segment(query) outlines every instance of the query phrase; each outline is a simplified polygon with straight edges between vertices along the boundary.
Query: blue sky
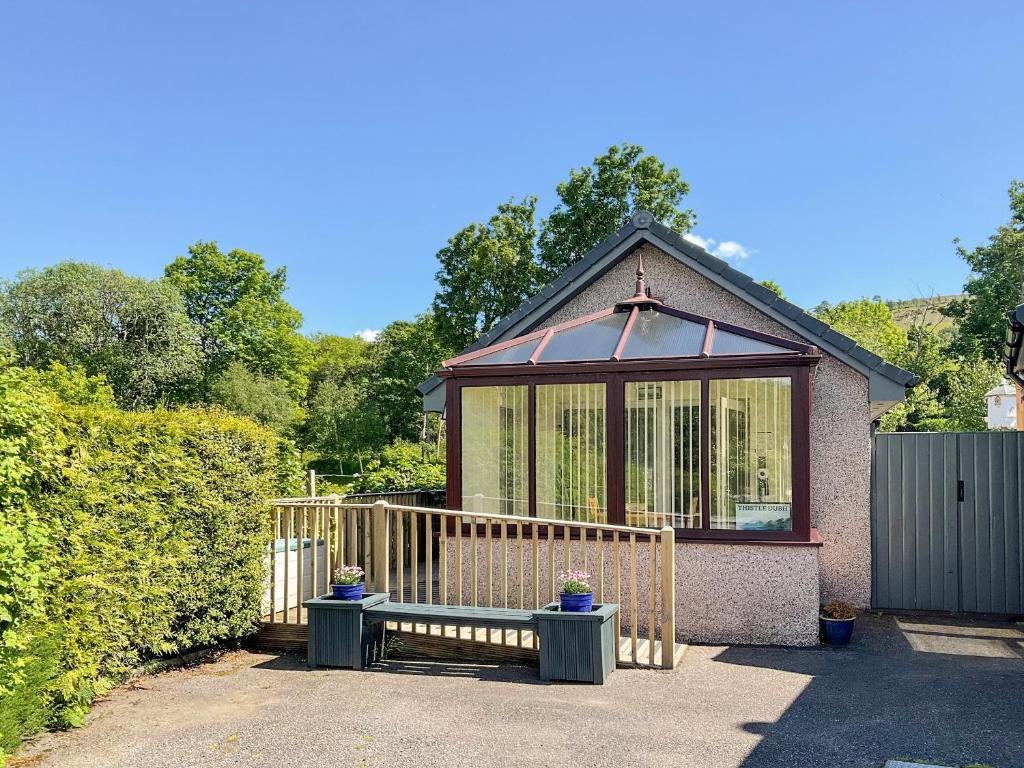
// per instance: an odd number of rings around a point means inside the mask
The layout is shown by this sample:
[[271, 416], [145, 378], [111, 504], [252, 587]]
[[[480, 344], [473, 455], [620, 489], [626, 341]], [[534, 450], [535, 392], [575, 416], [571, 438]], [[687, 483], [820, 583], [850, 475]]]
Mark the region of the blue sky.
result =
[[307, 330], [348, 334], [418, 314], [432, 300], [436, 251], [467, 222], [484, 219], [507, 197], [537, 194], [544, 212], [554, 204], [556, 183], [617, 141], [635, 141], [680, 169], [693, 188], [687, 204], [699, 213], [698, 236], [731, 245], [734, 265], [759, 279], [771, 277], [803, 306], [861, 296], [910, 297], [958, 291], [966, 272], [950, 241], [980, 242], [1008, 217], [1006, 186], [1024, 175], [1024, 108], [1020, 80], [1024, 4], [1018, 2], [608, 3], [233, 3], [7, 2], [0, 13], [0, 277], [67, 258], [92, 261], [153, 277], [191, 242], [202, 238], [263, 253], [271, 266], [288, 266], [291, 301], [305, 314]]

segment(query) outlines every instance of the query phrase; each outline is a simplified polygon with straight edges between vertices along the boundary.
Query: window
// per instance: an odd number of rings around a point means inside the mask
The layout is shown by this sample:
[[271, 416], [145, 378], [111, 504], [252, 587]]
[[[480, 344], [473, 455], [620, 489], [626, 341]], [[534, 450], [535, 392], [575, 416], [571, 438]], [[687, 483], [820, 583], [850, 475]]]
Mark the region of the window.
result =
[[606, 418], [605, 383], [588, 384], [553, 384], [536, 386], [536, 516], [546, 518], [607, 523], [606, 472]]
[[493, 386], [489, 387], [467, 387], [462, 390], [462, 510], [483, 513], [528, 516], [529, 503], [528, 494], [529, 449], [528, 444], [528, 386]]
[[627, 382], [625, 386], [625, 521], [627, 525], [655, 527], [700, 528], [702, 524], [700, 462], [700, 380], [685, 381]]
[[709, 483], [711, 528], [750, 531], [791, 531], [793, 526], [791, 380], [787, 377], [774, 378], [714, 379], [709, 382], [710, 450]]

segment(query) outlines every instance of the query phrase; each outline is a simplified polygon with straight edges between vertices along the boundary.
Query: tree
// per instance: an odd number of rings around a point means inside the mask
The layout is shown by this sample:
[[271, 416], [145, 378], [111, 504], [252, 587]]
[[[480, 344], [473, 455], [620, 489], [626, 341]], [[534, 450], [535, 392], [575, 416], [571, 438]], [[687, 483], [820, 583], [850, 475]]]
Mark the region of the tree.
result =
[[1024, 300], [1024, 180], [1014, 180], [1009, 188], [1011, 216], [1010, 221], [989, 238], [988, 244], [979, 246], [969, 251], [956, 240], [957, 253], [970, 265], [971, 273], [964, 286], [965, 298], [951, 302], [942, 312], [958, 321], [958, 334], [953, 346], [954, 351], [966, 356], [979, 356], [994, 362], [999, 360], [1006, 335], [1006, 314]]
[[342, 383], [357, 375], [359, 370], [366, 365], [370, 347], [368, 342], [357, 336], [347, 337], [317, 333], [310, 338], [312, 345], [312, 361], [309, 377], [309, 397], [311, 398], [319, 386], [328, 380]]
[[635, 210], [642, 209], [649, 211], [661, 222], [680, 233], [688, 232], [697, 223], [693, 210], [682, 210], [679, 206], [690, 189], [677, 167], [669, 168], [655, 155], [645, 155], [643, 146], [629, 143], [611, 146], [606, 153], [595, 158], [592, 165], [571, 170], [568, 179], [556, 186], [560, 201], [543, 224], [539, 242], [539, 258], [546, 280], [551, 280], [580, 259], [586, 252], [616, 231]]
[[282, 298], [286, 287], [286, 271], [283, 267], [270, 273], [259, 254], [236, 249], [223, 254], [215, 242], [200, 241], [188, 247], [188, 256], [179, 256], [165, 268], [166, 279], [182, 292], [189, 317], [198, 329], [207, 364], [201, 394], [208, 395], [210, 386], [235, 361], [242, 363], [248, 370], [266, 377], [284, 379], [294, 397], [304, 396], [310, 362], [310, 342], [299, 333], [303, 316]]
[[822, 304], [813, 312], [817, 317], [835, 330], [852, 338], [865, 348], [897, 365], [906, 353], [908, 342], [907, 331], [896, 324], [889, 306], [884, 301], [868, 299], [859, 299], [840, 303], [836, 305]]
[[377, 409], [368, 395], [367, 380], [361, 377], [346, 381], [328, 380], [319, 385], [309, 400], [307, 420], [305, 426], [307, 444], [322, 457], [336, 458], [342, 461], [355, 460], [362, 466], [363, 458], [386, 445], [386, 434]]
[[232, 362], [225, 371], [212, 382], [210, 389], [210, 402], [221, 406], [228, 410], [270, 427], [281, 433], [287, 432], [301, 416], [298, 405], [290, 393], [288, 382], [282, 379], [266, 377], [250, 371], [240, 362]]
[[67, 261], [39, 271], [31, 270], [20, 273], [15, 281], [6, 283], [0, 295], [0, 315], [19, 364], [43, 369], [55, 362], [70, 367], [80, 366], [88, 376], [102, 375], [111, 386], [120, 406], [131, 409], [153, 406], [159, 402], [179, 402], [185, 399], [202, 373], [202, 357], [196, 332], [190, 322], [181, 295], [173, 286], [162, 281], [151, 281], [94, 265]]
[[784, 300], [786, 297], [780, 285], [775, 281], [770, 279], [759, 281], [759, 285], [771, 291]]
[[417, 441], [423, 437], [424, 418], [421, 401], [414, 388], [434, 373], [441, 363], [452, 351], [439, 340], [435, 320], [437, 315], [427, 312], [412, 322], [398, 321], [387, 325], [372, 346], [368, 378], [373, 406], [377, 411], [388, 442], [398, 439]]
[[436, 274], [438, 288], [432, 305], [436, 328], [442, 343], [452, 350], [461, 350], [489, 329], [501, 318], [514, 310], [539, 288], [539, 271], [534, 257], [536, 197], [528, 197], [519, 202], [511, 200], [498, 206], [498, 211], [486, 224], [474, 223], [457, 232], [436, 255], [441, 267]]

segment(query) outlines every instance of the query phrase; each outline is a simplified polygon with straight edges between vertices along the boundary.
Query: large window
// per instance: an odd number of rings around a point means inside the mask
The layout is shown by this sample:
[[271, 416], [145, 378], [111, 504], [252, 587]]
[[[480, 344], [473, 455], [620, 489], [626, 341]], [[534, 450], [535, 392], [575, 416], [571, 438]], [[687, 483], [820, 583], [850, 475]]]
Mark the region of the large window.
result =
[[791, 380], [787, 377], [772, 378], [714, 379], [709, 382], [710, 458], [709, 474], [710, 498], [710, 528], [717, 529], [756, 531], [791, 531], [793, 526]]
[[556, 384], [536, 386], [536, 512], [537, 517], [594, 522], [607, 522], [606, 458], [606, 408], [604, 383], [589, 384]]
[[462, 393], [462, 509], [473, 512], [525, 516], [529, 514], [528, 482], [529, 462], [528, 407], [528, 386], [487, 386], [463, 388]]
[[702, 524], [701, 508], [700, 447], [700, 398], [701, 384], [699, 380], [681, 381], [627, 382], [625, 386], [625, 524], [652, 527], [700, 528]]
[[659, 528], [669, 526], [678, 529], [681, 537], [750, 540], [805, 540], [809, 534], [809, 445], [806, 434], [809, 415], [809, 377], [792, 366], [771, 377], [771, 368], [752, 369], [746, 378], [734, 371], [672, 379], [672, 373], [616, 376], [605, 382], [590, 376], [582, 382], [544, 383], [544, 379], [514, 385], [458, 383], [458, 436], [449, 447], [460, 468], [450, 476], [449, 493], [466, 512]]

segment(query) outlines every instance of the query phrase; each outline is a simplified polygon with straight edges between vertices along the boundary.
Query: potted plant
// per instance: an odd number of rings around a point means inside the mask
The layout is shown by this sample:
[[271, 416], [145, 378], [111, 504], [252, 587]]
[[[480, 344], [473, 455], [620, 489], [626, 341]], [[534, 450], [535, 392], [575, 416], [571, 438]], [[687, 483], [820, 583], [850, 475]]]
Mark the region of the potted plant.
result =
[[560, 583], [559, 596], [560, 610], [568, 612], [591, 612], [593, 605], [593, 590], [589, 582], [591, 575], [584, 572], [571, 570], [560, 574], [559, 579]]
[[364, 594], [363, 569], [357, 566], [344, 565], [334, 571], [331, 587], [334, 599], [353, 601], [361, 600]]
[[820, 614], [820, 622], [824, 639], [831, 645], [845, 645], [849, 643], [852, 635], [856, 612], [852, 605], [839, 601], [832, 601], [825, 605]]

